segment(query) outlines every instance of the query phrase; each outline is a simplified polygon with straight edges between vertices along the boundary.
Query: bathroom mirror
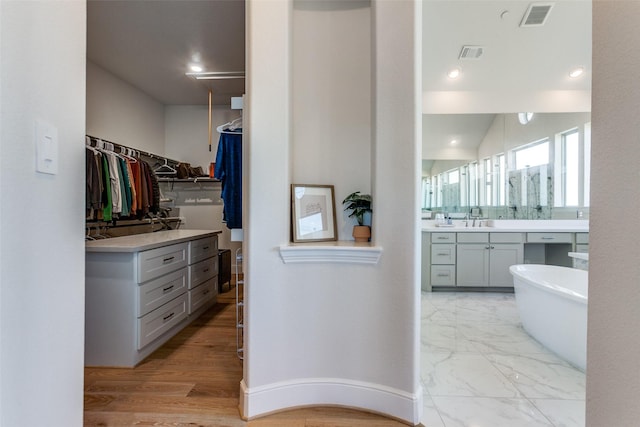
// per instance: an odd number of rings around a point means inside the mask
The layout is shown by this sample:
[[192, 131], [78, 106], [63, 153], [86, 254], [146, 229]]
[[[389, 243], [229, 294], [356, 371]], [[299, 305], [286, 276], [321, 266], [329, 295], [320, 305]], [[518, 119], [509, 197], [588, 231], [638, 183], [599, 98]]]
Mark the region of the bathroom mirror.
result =
[[495, 219], [565, 219], [588, 218], [590, 177], [590, 112], [570, 113], [534, 113], [525, 125], [520, 121], [518, 113], [488, 114], [423, 114], [422, 208], [424, 219], [432, 212], [444, 212], [461, 218], [478, 209], [482, 218]]

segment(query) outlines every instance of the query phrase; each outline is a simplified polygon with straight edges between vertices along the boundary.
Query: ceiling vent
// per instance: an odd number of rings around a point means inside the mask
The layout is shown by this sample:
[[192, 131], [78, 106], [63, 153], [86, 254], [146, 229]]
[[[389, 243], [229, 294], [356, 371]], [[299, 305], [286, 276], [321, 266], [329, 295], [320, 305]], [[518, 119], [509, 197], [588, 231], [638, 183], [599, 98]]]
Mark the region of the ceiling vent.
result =
[[474, 46], [466, 45], [462, 47], [458, 59], [462, 60], [479, 59], [483, 54], [484, 48], [481, 46]]
[[554, 4], [555, 3], [533, 3], [529, 5], [529, 6], [520, 24], [521, 27], [525, 27], [540, 26], [544, 25], [549, 14]]

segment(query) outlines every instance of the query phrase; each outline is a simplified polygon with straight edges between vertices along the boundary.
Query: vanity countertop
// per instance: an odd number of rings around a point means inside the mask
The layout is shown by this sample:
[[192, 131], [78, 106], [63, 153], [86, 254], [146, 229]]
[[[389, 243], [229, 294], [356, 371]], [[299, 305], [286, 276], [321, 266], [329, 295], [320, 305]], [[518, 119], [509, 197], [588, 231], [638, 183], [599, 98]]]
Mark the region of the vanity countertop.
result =
[[422, 220], [422, 231], [425, 232], [589, 232], [589, 224], [588, 220], [482, 220], [483, 225], [480, 227], [472, 227], [472, 220], [468, 220], [468, 226], [465, 226], [465, 220], [453, 220], [453, 226], [437, 226], [435, 220]]
[[180, 243], [200, 238], [210, 237], [221, 233], [221, 230], [182, 230], [169, 230], [118, 237], [88, 241], [86, 242], [85, 247], [87, 252], [137, 252], [152, 249], [170, 244]]

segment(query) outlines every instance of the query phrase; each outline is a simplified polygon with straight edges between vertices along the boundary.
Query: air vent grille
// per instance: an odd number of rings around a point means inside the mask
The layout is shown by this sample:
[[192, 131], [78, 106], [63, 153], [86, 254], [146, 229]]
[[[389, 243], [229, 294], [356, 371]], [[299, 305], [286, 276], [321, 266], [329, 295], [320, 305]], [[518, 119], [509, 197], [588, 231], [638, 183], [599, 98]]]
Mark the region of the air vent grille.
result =
[[552, 8], [555, 3], [533, 3], [529, 5], [529, 6], [521, 22], [520, 26], [523, 27], [540, 26], [544, 25]]
[[464, 60], [473, 59], [479, 59], [483, 55], [484, 49], [482, 46], [476, 46], [464, 45], [461, 50], [458, 59]]

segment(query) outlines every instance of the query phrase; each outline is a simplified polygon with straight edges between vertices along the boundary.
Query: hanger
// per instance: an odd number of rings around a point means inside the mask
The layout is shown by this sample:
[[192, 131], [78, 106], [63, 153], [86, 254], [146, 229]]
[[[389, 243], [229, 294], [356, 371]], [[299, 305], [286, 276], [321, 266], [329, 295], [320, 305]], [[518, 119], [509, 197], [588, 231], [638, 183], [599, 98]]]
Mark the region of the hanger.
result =
[[238, 118], [217, 127], [216, 129], [219, 133], [234, 134], [240, 134], [243, 132], [239, 132], [235, 130], [242, 129], [242, 117], [238, 117]]
[[161, 165], [153, 171], [157, 174], [173, 174], [177, 173], [176, 169], [175, 169], [169, 165], [167, 159], [164, 159], [164, 164]]

